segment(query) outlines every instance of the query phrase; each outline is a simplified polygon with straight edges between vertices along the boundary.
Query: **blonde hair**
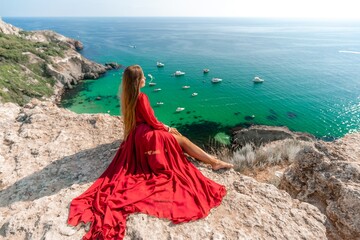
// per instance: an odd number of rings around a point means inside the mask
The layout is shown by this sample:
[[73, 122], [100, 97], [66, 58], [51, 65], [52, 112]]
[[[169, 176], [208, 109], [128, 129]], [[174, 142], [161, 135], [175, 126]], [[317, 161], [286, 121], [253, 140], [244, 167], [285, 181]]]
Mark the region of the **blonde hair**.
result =
[[140, 83], [144, 75], [142, 69], [139, 65], [133, 65], [126, 68], [124, 72], [122, 77], [121, 92], [121, 106], [122, 114], [124, 125], [124, 139], [126, 139], [130, 132], [135, 128], [136, 124], [135, 109], [137, 101], [138, 96], [140, 92]]

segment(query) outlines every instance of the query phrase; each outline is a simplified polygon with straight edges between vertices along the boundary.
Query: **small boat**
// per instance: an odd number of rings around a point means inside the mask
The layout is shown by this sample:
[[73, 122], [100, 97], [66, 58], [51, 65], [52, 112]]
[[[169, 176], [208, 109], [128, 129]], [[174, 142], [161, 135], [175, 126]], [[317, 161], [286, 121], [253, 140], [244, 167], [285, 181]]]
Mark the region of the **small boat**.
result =
[[185, 85], [187, 86], [182, 86], [183, 89], [189, 89], [191, 87], [189, 86]]
[[157, 84], [154, 82], [149, 82], [149, 86], [155, 86]]
[[164, 103], [162, 102], [158, 102], [155, 104], [159, 105], [163, 105]]
[[253, 82], [256, 83], [261, 83], [265, 81], [259, 77], [255, 76], [257, 77], [254, 77]]
[[176, 110], [176, 112], [180, 112], [186, 109], [182, 107], [178, 107]]
[[206, 68], [204, 70], [203, 68], [203, 73], [207, 73], [211, 70]]
[[150, 74], [148, 74], [148, 76], [151, 80], [156, 79]]
[[173, 74], [176, 76], [180, 76], [185, 75], [185, 72], [179, 71], [177, 71]]
[[157, 68], [164, 67], [164, 64], [160, 62], [157, 62], [157, 67], [159, 67]]
[[214, 83], [218, 83], [222, 81], [222, 79], [220, 78], [212, 78], [211, 82]]
[[193, 93], [192, 94], [193, 97], [198, 95], [199, 94], [195, 92]]
[[153, 91], [155, 92], [163, 90], [160, 88], [155, 88]]

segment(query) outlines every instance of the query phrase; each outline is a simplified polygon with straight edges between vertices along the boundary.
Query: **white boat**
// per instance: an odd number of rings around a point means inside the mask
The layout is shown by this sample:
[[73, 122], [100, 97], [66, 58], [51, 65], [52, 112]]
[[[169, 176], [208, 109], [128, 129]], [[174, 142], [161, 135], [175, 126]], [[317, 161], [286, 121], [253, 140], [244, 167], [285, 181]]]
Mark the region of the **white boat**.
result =
[[203, 68], [203, 73], [207, 73], [211, 70], [206, 68], [204, 70]]
[[179, 71], [175, 71], [174, 75], [176, 76], [180, 76], [185, 75], [185, 72]]
[[176, 110], [176, 112], [180, 112], [186, 109], [182, 107], [178, 107]]
[[211, 82], [214, 83], [218, 83], [222, 81], [222, 79], [220, 78], [212, 78]]
[[157, 105], [163, 105], [165, 103], [161, 102], [157, 102]]
[[191, 87], [189, 86], [182, 86], [183, 89], [189, 89]]
[[259, 77], [255, 76], [257, 77], [254, 77], [253, 82], [256, 83], [261, 83], [265, 81]]
[[156, 84], [157, 83], [151, 82], [149, 82], [149, 86], [155, 86]]
[[155, 92], [163, 90], [160, 88], [155, 88], [153, 91]]
[[164, 64], [160, 62], [157, 62], [157, 67], [164, 67]]
[[150, 74], [148, 74], [148, 76], [151, 80], [156, 79]]
[[192, 94], [193, 97], [198, 95], [199, 94], [195, 92], [193, 93]]

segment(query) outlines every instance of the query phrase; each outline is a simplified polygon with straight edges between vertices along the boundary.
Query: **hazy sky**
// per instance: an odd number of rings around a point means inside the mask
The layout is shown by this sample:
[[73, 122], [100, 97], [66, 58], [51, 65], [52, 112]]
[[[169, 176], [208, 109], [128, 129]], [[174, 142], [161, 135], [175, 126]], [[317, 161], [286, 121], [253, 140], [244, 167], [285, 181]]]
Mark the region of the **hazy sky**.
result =
[[360, 19], [360, 0], [125, 0], [21, 0], [0, 0], [0, 16], [6, 17], [13, 16], [100, 16], [175, 16], [240, 17], [284, 17], [307, 18], [353, 18]]

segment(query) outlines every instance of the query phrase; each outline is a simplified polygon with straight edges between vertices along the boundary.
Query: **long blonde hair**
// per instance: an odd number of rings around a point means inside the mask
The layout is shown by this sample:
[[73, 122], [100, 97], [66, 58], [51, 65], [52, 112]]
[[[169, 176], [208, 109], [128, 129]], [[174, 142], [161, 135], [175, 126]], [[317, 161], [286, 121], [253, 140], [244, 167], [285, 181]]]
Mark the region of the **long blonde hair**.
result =
[[135, 110], [136, 105], [138, 96], [140, 92], [140, 83], [144, 75], [142, 69], [139, 65], [133, 65], [127, 67], [124, 72], [122, 77], [121, 92], [121, 107], [124, 125], [124, 139], [126, 139], [130, 132], [130, 131], [134, 129], [136, 125]]

